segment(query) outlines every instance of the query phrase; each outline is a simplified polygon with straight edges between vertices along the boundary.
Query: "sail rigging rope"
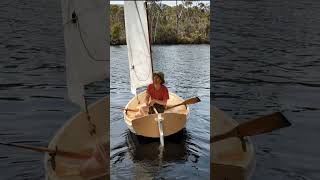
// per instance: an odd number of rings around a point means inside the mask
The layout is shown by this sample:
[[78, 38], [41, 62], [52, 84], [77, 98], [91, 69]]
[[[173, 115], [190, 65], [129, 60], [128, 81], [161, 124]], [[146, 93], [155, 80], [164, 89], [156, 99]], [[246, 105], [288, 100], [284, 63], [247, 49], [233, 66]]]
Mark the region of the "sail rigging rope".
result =
[[82, 42], [83, 46], [85, 49], [88, 55], [92, 60], [97, 61], [109, 61], [106, 59], [99, 59], [94, 57], [88, 48], [83, 38], [83, 37], [80, 24], [79, 20], [77, 20], [77, 27], [80, 37], [80, 38]]
[[87, 116], [87, 120], [89, 124], [89, 129], [90, 127], [89, 132], [91, 136], [97, 135], [96, 134], [96, 126], [91, 120], [91, 118], [89, 114], [87, 101], [85, 96], [83, 96], [85, 104], [85, 111]]
[[83, 96], [85, 103], [85, 110], [87, 115], [87, 119], [89, 124], [89, 130], [90, 136], [92, 136], [94, 138], [96, 146], [96, 150], [99, 154], [103, 161], [107, 162], [107, 153], [106, 155], [107, 150], [107, 146], [104, 144], [99, 142], [98, 135], [97, 137], [96, 125], [92, 122], [89, 114], [87, 101], [85, 96]]
[[[135, 0], [135, 4], [139, 18], [140, 26], [143, 27], [143, 25], [141, 18], [140, 12], [137, 5], [137, 3]], [[148, 39], [146, 37], [148, 34], [144, 31], [143, 32], [143, 33], [146, 45], [149, 46]], [[145, 9], [146, 11], [148, 10], [146, 9]], [[145, 30], [143, 29], [142, 27], [142, 30]]]
[[[149, 69], [148, 75], [144, 78], [139, 77], [139, 76], [135, 69], [134, 63], [129, 59], [130, 69], [131, 70], [133, 71], [136, 78], [141, 82], [147, 81], [152, 73], [153, 72], [149, 72], [152, 70]], [[128, 38], [127, 42], [128, 41], [127, 43], [130, 44], [130, 40]], [[131, 46], [129, 46], [130, 48], [130, 52], [132, 52]], [[132, 60], [132, 53], [130, 53], [131, 57]]]
[[85, 49], [87, 54], [91, 60], [96, 61], [109, 61], [106, 59], [101, 59], [94, 57], [94, 56], [89, 49], [85, 41], [83, 35], [83, 31], [82, 33], [80, 22], [78, 17], [78, 13], [75, 12], [75, 9], [72, 14], [72, 18], [68, 21], [64, 23], [64, 27], [65, 26], [71, 23], [72, 23], [77, 25], [77, 29], [79, 33], [79, 36], [83, 46]]

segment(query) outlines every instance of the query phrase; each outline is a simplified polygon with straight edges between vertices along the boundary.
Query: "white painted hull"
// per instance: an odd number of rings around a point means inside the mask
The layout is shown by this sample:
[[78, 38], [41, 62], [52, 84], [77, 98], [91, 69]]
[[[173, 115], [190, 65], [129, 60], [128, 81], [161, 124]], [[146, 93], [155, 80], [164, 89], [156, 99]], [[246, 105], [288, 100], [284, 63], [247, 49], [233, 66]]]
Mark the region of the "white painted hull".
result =
[[[233, 180], [249, 180], [254, 172], [255, 166], [255, 152], [253, 144], [250, 138], [245, 138], [246, 151], [243, 151], [241, 142], [239, 138], [230, 138], [225, 140], [214, 143], [211, 144], [211, 179], [216, 180], [226, 180], [224, 179]], [[213, 117], [211, 123], [211, 131], [212, 135], [220, 134], [226, 132], [236, 126], [238, 123], [228, 116], [222, 111], [217, 108], [213, 108], [211, 112], [213, 113]]]
[[[109, 144], [109, 134], [108, 130], [109, 118], [109, 97], [106, 97], [89, 106], [89, 113], [92, 121], [96, 126], [97, 138], [90, 136], [88, 123], [85, 112], [80, 112], [74, 116], [56, 133], [54, 137], [51, 141], [48, 147], [54, 149], [57, 145], [58, 149], [61, 149], [74, 152], [82, 153], [91, 154], [95, 148], [97, 143], [105, 143]], [[50, 157], [47, 153], [44, 159], [45, 170], [46, 174], [46, 180], [84, 180], [79, 174], [79, 170], [80, 164], [84, 161], [78, 160], [72, 160], [56, 156], [56, 168], [54, 171], [49, 161]], [[110, 172], [106, 172], [107, 174]]]
[[[134, 118], [135, 112], [129, 112], [131, 111], [125, 112], [124, 110], [124, 120], [127, 124], [128, 128], [131, 132], [145, 137], [149, 137], [156, 138], [160, 137], [158, 126], [157, 118], [156, 114], [149, 115], [142, 117], [138, 118]], [[168, 136], [176, 133], [183, 129], [186, 125], [189, 113], [189, 108], [182, 105], [172, 109], [165, 111], [162, 115], [164, 120], [162, 121], [163, 127], [164, 136]], [[146, 92], [143, 92], [138, 95], [138, 99], [135, 97], [130, 100], [126, 107], [130, 109], [136, 109], [138, 105], [138, 101], [142, 101], [144, 99]], [[183, 99], [173, 93], [169, 93], [170, 98], [167, 103], [168, 106], [170, 106], [183, 102]]]

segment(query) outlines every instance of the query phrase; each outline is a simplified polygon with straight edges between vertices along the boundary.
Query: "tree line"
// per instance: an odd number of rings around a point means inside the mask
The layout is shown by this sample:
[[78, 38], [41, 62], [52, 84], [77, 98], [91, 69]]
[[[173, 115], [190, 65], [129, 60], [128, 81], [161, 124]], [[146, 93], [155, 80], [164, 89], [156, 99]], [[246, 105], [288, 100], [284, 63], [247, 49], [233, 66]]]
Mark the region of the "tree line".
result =
[[[176, 4], [176, 6], [171, 6], [155, 1], [149, 2], [147, 7], [149, 23], [149, 28], [151, 32], [151, 38], [152, 44], [209, 44], [210, 24], [210, 5], [202, 3], [195, 3], [189, 0], [185, 0], [180, 4]], [[124, 17], [124, 10], [123, 5], [110, 5], [110, 21], [111, 25], [110, 32], [111, 45], [119, 45], [126, 44], [125, 26]]]

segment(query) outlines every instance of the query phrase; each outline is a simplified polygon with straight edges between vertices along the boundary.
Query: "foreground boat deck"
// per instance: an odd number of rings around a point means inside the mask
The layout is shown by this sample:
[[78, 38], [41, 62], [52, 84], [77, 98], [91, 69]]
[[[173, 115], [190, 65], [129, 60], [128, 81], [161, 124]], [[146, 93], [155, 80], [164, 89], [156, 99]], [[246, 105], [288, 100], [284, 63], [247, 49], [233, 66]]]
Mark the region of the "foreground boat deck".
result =
[[[87, 117], [85, 112], [80, 112], [74, 116], [67, 122], [64, 125], [55, 135], [49, 144], [49, 148], [54, 149], [56, 148], [79, 153], [86, 154], [92, 154], [93, 150], [95, 149], [97, 144], [109, 143], [109, 132], [107, 127], [109, 126], [109, 97], [105, 97], [100, 100], [89, 106], [88, 110], [92, 121], [96, 126], [96, 136], [90, 136], [88, 122]], [[79, 173], [80, 164], [84, 162], [83, 160], [78, 160], [63, 158], [56, 155], [56, 166], [55, 171], [50, 162], [50, 156], [46, 153], [44, 160], [46, 175], [46, 180], [83, 180]], [[110, 172], [105, 172], [108, 174]], [[106, 168], [107, 170], [110, 168]]]
[[[146, 94], [145, 92], [138, 94], [138, 98], [136, 97], [132, 98], [129, 102], [126, 108], [133, 109], [137, 109], [141, 104], [145, 98]], [[181, 105], [183, 106], [179, 106], [172, 109], [167, 110], [166, 109], [164, 113], [173, 113], [182, 114], [186, 114], [188, 113], [188, 109], [185, 106]], [[183, 100], [179, 97], [176, 95], [172, 93], [170, 93], [170, 96], [168, 101], [167, 104], [168, 107], [175, 105], [182, 102]], [[135, 117], [136, 113], [137, 112], [127, 111], [128, 112], [124, 113], [125, 117], [125, 120], [129, 122], [129, 123], [134, 120], [138, 118]], [[141, 103], [138, 103], [139, 102]]]
[[[246, 151], [243, 150], [241, 140], [238, 138], [230, 138], [225, 140], [217, 142], [211, 144], [211, 179], [218, 180], [226, 180], [224, 179], [233, 180], [245, 180], [250, 179], [255, 167], [255, 153], [253, 145], [250, 139], [246, 138], [245, 141]], [[212, 108], [211, 112], [213, 116], [211, 123], [211, 130], [212, 136], [226, 132], [234, 128], [237, 124], [233, 119], [228, 116], [222, 111], [217, 108]]]
[[[158, 114], [152, 114], [140, 117], [135, 117], [136, 112], [129, 111], [125, 112], [124, 110], [124, 120], [131, 132], [146, 137], [158, 138], [160, 136], [158, 124]], [[178, 132], [185, 127], [187, 119], [189, 112], [189, 108], [183, 105], [167, 110], [163, 113], [161, 113], [163, 118], [162, 125], [163, 123], [163, 130], [164, 136], [168, 136]], [[133, 97], [127, 104], [126, 108], [131, 109], [136, 109], [139, 105], [139, 101], [141, 102], [145, 99], [146, 92], [141, 92], [138, 97]], [[169, 99], [167, 103], [168, 107], [178, 104], [184, 101], [182, 98], [173, 93], [169, 93]]]

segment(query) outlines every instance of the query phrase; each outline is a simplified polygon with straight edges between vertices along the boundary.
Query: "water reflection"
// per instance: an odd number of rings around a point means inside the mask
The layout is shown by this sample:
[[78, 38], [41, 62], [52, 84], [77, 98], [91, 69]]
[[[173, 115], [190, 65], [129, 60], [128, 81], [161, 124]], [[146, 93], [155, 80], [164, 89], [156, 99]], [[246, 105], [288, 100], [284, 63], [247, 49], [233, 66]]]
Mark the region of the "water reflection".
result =
[[[181, 161], [187, 161], [188, 157], [188, 150], [186, 142], [190, 138], [188, 133], [186, 129], [184, 129], [179, 132], [173, 135], [164, 138], [165, 142], [165, 146], [163, 152], [159, 148], [160, 143], [158, 138], [148, 138], [136, 135], [128, 131], [126, 139], [127, 144], [129, 148], [129, 152], [134, 162], [145, 161], [143, 160], [152, 161], [156, 161], [161, 160], [168, 163], [172, 161], [176, 162]], [[162, 154], [162, 159], [158, 159]]]
[[135, 176], [139, 176], [143, 175], [144, 178], [148, 177], [152, 177], [158, 173], [170, 163], [184, 163], [187, 161], [192, 161], [193, 163], [197, 163], [199, 158], [198, 152], [193, 152], [189, 147], [188, 143], [191, 138], [190, 135], [186, 129], [184, 129], [179, 132], [170, 136], [164, 138], [165, 146], [161, 148], [160, 143], [158, 138], [149, 138], [141, 136], [136, 135], [129, 131], [126, 132], [126, 144], [128, 148], [129, 155], [134, 163]]

